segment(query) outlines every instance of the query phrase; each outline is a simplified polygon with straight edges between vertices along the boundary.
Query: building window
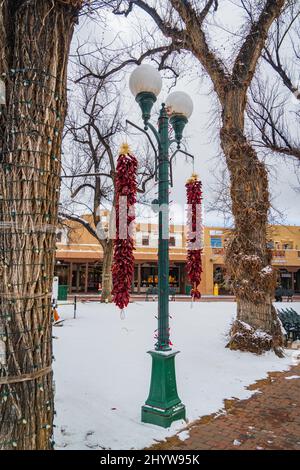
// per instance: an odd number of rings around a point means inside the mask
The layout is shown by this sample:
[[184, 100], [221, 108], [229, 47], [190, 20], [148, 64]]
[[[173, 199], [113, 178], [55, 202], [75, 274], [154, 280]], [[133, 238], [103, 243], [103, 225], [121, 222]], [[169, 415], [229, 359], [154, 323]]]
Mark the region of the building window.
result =
[[175, 237], [170, 237], [169, 242], [169, 246], [171, 247], [175, 247], [176, 245], [176, 241]]
[[282, 245], [282, 249], [286, 250], [291, 249], [293, 249], [293, 242], [283, 242]]
[[142, 246], [149, 246], [149, 236], [143, 236], [142, 239]]
[[268, 241], [267, 244], [267, 248], [273, 250], [274, 248], [274, 241], [272, 240], [270, 241]]
[[62, 232], [57, 232], [56, 235], [56, 242], [61, 243], [62, 239]]
[[212, 248], [221, 248], [222, 246], [222, 241], [221, 237], [211, 236], [210, 239], [210, 243]]

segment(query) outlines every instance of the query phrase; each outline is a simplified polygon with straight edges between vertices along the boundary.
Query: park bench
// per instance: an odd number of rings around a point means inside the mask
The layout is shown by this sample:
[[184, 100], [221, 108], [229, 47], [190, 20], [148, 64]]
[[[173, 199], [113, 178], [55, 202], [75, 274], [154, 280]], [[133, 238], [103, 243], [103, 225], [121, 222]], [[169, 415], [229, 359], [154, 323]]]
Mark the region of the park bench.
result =
[[275, 293], [275, 300], [278, 301], [283, 301], [284, 297], [286, 300], [287, 301], [291, 301], [292, 303], [293, 299], [294, 292], [292, 289], [276, 288]]
[[156, 299], [158, 295], [158, 289], [157, 287], [149, 286], [147, 290], [146, 291], [146, 295], [145, 300], [148, 301], [151, 296], [153, 301], [156, 300]]
[[286, 333], [286, 344], [288, 340], [290, 340], [295, 341], [300, 338], [300, 316], [294, 309], [290, 308], [285, 308], [287, 309], [280, 309], [277, 310], [278, 316], [281, 322]]
[[[146, 291], [146, 295], [145, 300], [149, 302], [149, 298], [152, 297], [152, 300], [156, 300], [156, 299], [158, 295], [158, 289], [157, 287], [149, 286], [149, 287]], [[169, 294], [171, 302], [176, 300], [176, 289], [173, 287], [169, 287]]]
[[173, 287], [169, 287], [169, 293], [170, 299], [171, 301], [175, 301], [176, 299], [176, 288]]

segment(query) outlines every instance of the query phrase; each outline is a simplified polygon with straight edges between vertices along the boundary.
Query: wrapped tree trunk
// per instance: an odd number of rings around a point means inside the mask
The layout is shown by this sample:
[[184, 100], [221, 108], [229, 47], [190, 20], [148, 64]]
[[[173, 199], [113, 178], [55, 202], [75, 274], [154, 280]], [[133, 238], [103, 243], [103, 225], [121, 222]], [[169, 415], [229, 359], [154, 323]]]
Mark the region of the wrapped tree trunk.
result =
[[101, 302], [111, 302], [112, 298], [112, 272], [113, 250], [113, 240], [107, 240], [105, 244], [105, 248], [103, 248], [103, 256], [102, 279], [102, 285]]
[[232, 208], [235, 222], [235, 227], [226, 250], [226, 263], [227, 271], [230, 276], [233, 290], [237, 300], [237, 318], [232, 327], [229, 347], [259, 353], [273, 348], [280, 355], [283, 342], [280, 324], [275, 310], [272, 303], [276, 280], [275, 272], [271, 264], [271, 253], [267, 246], [267, 233], [268, 213], [270, 205], [269, 198], [267, 172], [264, 163], [260, 162], [254, 150], [243, 135], [244, 121], [243, 111], [236, 106], [237, 98], [233, 93], [227, 100], [224, 116], [230, 116], [230, 120], [224, 119], [224, 124], [221, 133], [221, 143], [227, 162], [230, 175]]
[[55, 251], [55, 238], [60, 182], [60, 160], [62, 133], [66, 109], [66, 79], [69, 48], [76, 17], [82, 2], [78, 0], [61, 1], [51, 0], [7, 0], [1, 3], [0, 29], [1, 39], [1, 55], [0, 70], [6, 84], [7, 94], [6, 107], [1, 119], [0, 209], [1, 225], [0, 316], [0, 440], [0, 449], [48, 449], [52, 448], [53, 415], [51, 296]]

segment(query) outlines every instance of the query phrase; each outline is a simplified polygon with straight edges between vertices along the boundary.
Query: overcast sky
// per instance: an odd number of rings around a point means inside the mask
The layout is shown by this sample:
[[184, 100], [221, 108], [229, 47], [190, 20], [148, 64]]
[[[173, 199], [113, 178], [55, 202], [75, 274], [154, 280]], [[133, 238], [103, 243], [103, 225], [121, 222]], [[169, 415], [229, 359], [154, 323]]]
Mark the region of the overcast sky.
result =
[[[205, 207], [211, 202], [213, 197], [211, 189], [216, 182], [216, 177], [225, 164], [218, 157], [220, 151], [218, 137], [218, 122], [212, 118], [216, 102], [209, 80], [202, 80], [198, 78], [200, 74], [200, 66], [191, 58], [190, 71], [185, 76], [179, 79], [176, 88], [171, 90], [184, 90], [192, 97], [194, 105], [194, 111], [185, 130], [187, 141], [187, 150], [195, 155], [194, 171], [200, 176], [203, 183], [204, 211], [204, 225], [224, 225], [223, 216], [206, 211]], [[284, 216], [284, 223], [292, 225], [300, 225], [299, 209], [300, 205], [300, 192], [294, 191], [298, 184], [292, 159], [283, 161], [279, 156], [272, 156], [267, 160], [270, 177], [270, 186], [272, 203]], [[174, 187], [171, 192], [170, 198], [176, 206], [174, 221], [182, 221], [183, 210], [178, 210], [178, 206], [182, 207], [185, 202], [185, 182], [193, 170], [193, 165], [182, 156], [178, 156], [174, 168]], [[104, 40], [108, 41], [117, 32], [125, 38], [130, 38], [137, 19], [133, 15], [129, 20], [118, 16], [108, 15], [107, 27], [104, 33]], [[86, 19], [81, 21], [76, 30], [73, 41], [73, 46], [84, 41], [101, 41], [104, 28]], [[122, 91], [124, 100], [123, 105], [127, 112], [128, 118], [141, 125], [139, 108], [129, 90], [128, 81], [132, 69], [128, 69], [126, 76], [127, 81]], [[222, 19], [222, 24], [218, 19], [218, 26], [231, 31], [238, 27], [239, 17], [239, 9], [226, 6], [226, 2], [220, 2], [222, 9], [218, 14]], [[232, 45], [237, 38], [224, 32], [222, 28], [211, 26], [214, 36], [214, 42], [220, 54], [225, 56]], [[165, 85], [158, 99], [158, 103], [165, 102], [169, 82], [165, 80]], [[139, 211], [141, 217], [150, 217], [149, 213], [143, 214]], [[144, 22], [146, 18], [138, 14]], [[156, 187], [152, 190], [155, 194]], [[154, 185], [150, 183], [149, 188]]]

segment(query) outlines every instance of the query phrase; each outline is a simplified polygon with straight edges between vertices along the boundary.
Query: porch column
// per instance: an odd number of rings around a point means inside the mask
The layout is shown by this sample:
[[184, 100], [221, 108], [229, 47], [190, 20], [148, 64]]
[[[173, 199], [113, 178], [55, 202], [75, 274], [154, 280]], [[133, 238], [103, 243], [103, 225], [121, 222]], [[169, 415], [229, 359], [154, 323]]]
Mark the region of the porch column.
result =
[[138, 284], [137, 286], [138, 290], [138, 294], [140, 294], [141, 290], [141, 263], [138, 263]]
[[77, 264], [76, 267], [76, 291], [79, 292], [80, 288], [80, 264]]
[[90, 263], [86, 262], [85, 269], [85, 281], [84, 292], [87, 293], [88, 289], [88, 268], [89, 264]]
[[68, 282], [68, 290], [71, 295], [72, 292], [72, 278], [73, 264], [71, 261], [69, 265]]
[[293, 270], [291, 273], [291, 288], [294, 292], [295, 288], [294, 279], [294, 274], [295, 274]]

